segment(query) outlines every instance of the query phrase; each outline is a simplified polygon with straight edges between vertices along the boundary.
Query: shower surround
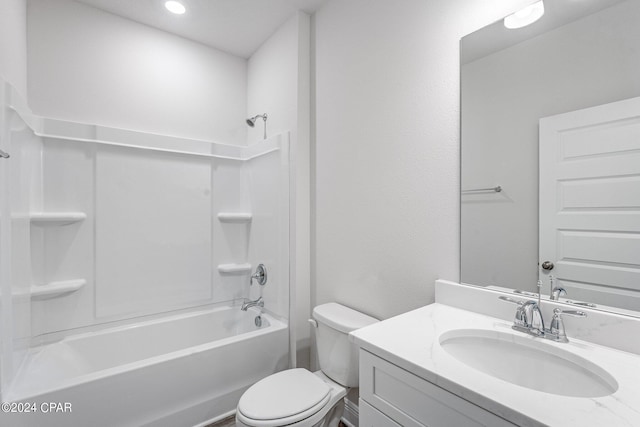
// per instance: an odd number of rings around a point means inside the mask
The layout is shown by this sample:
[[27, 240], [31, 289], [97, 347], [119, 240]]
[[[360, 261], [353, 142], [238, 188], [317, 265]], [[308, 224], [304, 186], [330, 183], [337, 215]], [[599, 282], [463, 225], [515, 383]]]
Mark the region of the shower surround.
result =
[[[256, 365], [226, 392], [235, 393], [262, 377], [288, 366], [289, 270], [289, 134], [281, 134], [252, 146], [236, 146], [62, 121], [35, 116], [9, 84], [2, 83], [2, 149], [11, 153], [11, 159], [3, 164], [1, 232], [2, 244], [11, 250], [2, 252], [2, 345], [1, 400], [18, 400], [41, 395], [50, 400], [64, 397], [64, 390], [82, 383], [106, 392], [110, 383], [137, 385], [165, 394], [176, 385], [166, 365], [142, 381], [137, 368], [184, 357], [190, 363], [202, 358], [204, 365], [188, 365], [193, 372], [211, 372], [212, 391], [224, 396], [215, 375], [246, 370], [249, 361], [228, 356], [239, 351], [252, 353], [269, 341], [273, 358]], [[246, 312], [243, 321], [235, 314], [244, 298], [264, 297], [267, 322], [260, 328], [235, 326], [254, 322]], [[270, 278], [266, 286], [249, 286], [249, 275], [260, 262], [267, 266]], [[150, 425], [158, 425], [186, 407], [162, 408]], [[95, 407], [102, 405], [100, 394], [82, 392], [84, 405]], [[232, 397], [214, 412], [203, 414], [212, 419], [235, 408]], [[119, 425], [141, 425], [143, 407]], [[77, 361], [79, 372], [67, 374], [69, 358]], [[219, 328], [236, 331], [238, 338], [212, 332]], [[229, 352], [227, 356], [202, 356], [205, 347], [209, 351]], [[38, 425], [24, 414], [15, 425]], [[131, 404], [151, 397], [130, 395]], [[234, 360], [236, 364], [222, 363], [207, 365], [212, 360]], [[109, 377], [117, 374], [102, 386], [92, 381]], [[189, 384], [181, 384], [180, 389], [187, 395]], [[151, 353], [137, 347], [154, 349]]]

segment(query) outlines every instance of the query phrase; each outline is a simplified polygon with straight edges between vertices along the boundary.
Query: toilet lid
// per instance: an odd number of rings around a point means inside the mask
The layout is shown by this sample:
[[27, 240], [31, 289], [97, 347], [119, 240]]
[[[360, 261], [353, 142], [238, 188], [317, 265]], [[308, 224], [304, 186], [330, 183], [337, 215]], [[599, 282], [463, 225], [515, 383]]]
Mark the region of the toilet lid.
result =
[[238, 410], [243, 416], [257, 421], [278, 420], [286, 418], [289, 424], [307, 418], [320, 410], [329, 400], [331, 389], [328, 384], [308, 370], [299, 368], [286, 370], [269, 376], [261, 380], [249, 388], [242, 396], [238, 405]]

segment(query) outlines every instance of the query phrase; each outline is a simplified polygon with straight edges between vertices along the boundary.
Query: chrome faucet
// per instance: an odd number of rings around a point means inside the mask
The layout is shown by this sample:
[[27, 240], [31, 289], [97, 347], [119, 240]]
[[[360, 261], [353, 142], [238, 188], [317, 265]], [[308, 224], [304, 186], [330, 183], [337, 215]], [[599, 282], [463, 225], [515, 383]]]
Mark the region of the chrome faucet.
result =
[[241, 307], [241, 311], [246, 311], [250, 308], [256, 306], [260, 307], [264, 307], [264, 302], [262, 297], [259, 297], [259, 298], [253, 301], [246, 299], [244, 301]]
[[561, 287], [554, 287], [551, 294], [550, 299], [553, 300], [558, 301], [561, 295], [562, 296], [567, 294], [567, 293], [565, 289]]
[[554, 286], [554, 282], [555, 278], [553, 275], [549, 275], [549, 285], [550, 291], [549, 296], [551, 301], [552, 300], [558, 301], [560, 297], [567, 294], [566, 290], [560, 286]]
[[526, 328], [526, 332], [532, 335], [539, 336], [544, 334], [545, 329], [544, 325], [544, 321], [540, 309], [539, 303], [530, 300], [526, 302], [519, 307], [518, 310], [522, 310], [523, 314], [524, 326]]
[[579, 317], [586, 317], [587, 313], [580, 311], [555, 309], [549, 330], [545, 328], [544, 322], [539, 303], [533, 300], [523, 301], [516, 300], [505, 296], [499, 296], [498, 299], [519, 305], [518, 306], [512, 327], [516, 331], [523, 332], [533, 336], [546, 338], [553, 341], [566, 343], [568, 340], [563, 322], [561, 316], [563, 314]]
[[516, 300], [505, 296], [500, 296], [499, 299], [509, 302], [514, 303], [518, 305], [514, 320], [513, 329], [522, 332], [535, 336], [543, 336], [545, 332], [544, 322], [539, 304], [535, 301], [529, 300], [525, 302]]

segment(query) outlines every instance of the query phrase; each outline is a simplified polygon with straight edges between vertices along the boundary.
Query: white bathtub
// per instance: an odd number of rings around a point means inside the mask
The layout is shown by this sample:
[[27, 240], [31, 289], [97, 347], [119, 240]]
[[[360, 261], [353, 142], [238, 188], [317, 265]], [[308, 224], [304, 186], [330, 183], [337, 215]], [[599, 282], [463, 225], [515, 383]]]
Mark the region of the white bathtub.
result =
[[31, 350], [4, 400], [22, 403], [12, 409], [33, 412], [0, 414], [0, 425], [23, 426], [71, 427], [100, 426], [110, 427], [145, 426], [189, 427], [212, 421], [233, 410], [244, 390], [259, 379], [286, 368], [288, 360], [288, 333], [285, 323], [263, 313], [263, 326], [259, 328], [253, 323], [258, 311], [241, 312], [238, 307], [224, 307], [204, 311], [69, 337], [59, 342]]

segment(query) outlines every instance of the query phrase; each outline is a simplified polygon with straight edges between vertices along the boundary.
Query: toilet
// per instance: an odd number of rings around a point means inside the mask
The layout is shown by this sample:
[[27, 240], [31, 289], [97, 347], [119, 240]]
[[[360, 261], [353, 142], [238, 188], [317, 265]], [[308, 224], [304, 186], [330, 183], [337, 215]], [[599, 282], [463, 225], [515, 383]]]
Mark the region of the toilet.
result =
[[276, 427], [280, 426], [303, 427], [337, 427], [344, 409], [344, 399], [349, 388], [358, 386], [358, 350], [348, 339], [348, 334], [352, 331], [377, 322], [378, 320], [337, 303], [327, 303], [315, 307], [310, 321], [315, 328], [320, 371], [314, 372], [299, 368], [282, 371], [271, 375], [259, 381], [245, 391], [239, 401], [236, 413], [236, 425], [246, 427]]

